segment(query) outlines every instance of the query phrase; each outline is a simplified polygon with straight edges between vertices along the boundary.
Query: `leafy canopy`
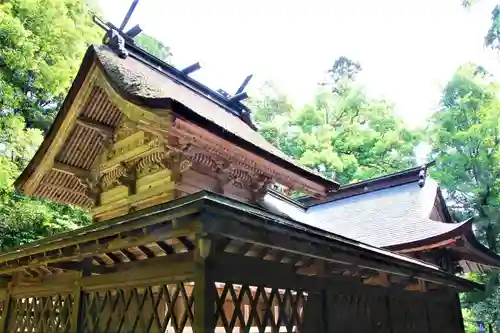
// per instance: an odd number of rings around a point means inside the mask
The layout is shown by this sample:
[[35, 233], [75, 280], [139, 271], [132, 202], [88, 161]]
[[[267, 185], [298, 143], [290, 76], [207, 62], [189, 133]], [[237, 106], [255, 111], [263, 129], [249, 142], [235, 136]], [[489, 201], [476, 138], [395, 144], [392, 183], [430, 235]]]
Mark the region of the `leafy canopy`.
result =
[[[420, 143], [421, 133], [409, 129], [394, 114], [392, 105], [382, 100], [372, 100], [350, 79], [355, 77], [355, 71], [360, 69], [360, 65], [341, 56], [329, 72], [333, 79], [328, 88], [319, 88], [314, 100], [298, 109], [294, 107], [287, 96], [281, 92], [271, 83], [266, 83], [259, 92], [259, 97], [250, 100], [254, 118], [258, 125], [263, 136], [281, 150], [301, 163], [343, 183], [357, 181], [404, 169], [415, 165], [414, 148]], [[339, 87], [342, 89], [336, 89], [332, 93], [330, 86]]]
[[172, 55], [170, 48], [160, 41], [149, 35], [142, 33], [134, 39], [137, 46], [138, 46], [149, 53], [162, 60], [168, 63]]
[[81, 209], [32, 197], [27, 197], [14, 191], [12, 187], [12, 183], [32, 157], [43, 138], [40, 130], [26, 128], [24, 120], [21, 116], [16, 115], [0, 116], [0, 239], [0, 250], [4, 250], [12, 247], [30, 242], [59, 232], [73, 229], [91, 222], [90, 217]]
[[79, 67], [82, 58], [88, 43], [97, 42], [102, 33], [99, 28], [92, 23], [90, 14], [84, 0], [12, 0], [0, 2], [0, 92], [0, 112], [19, 114], [24, 117], [28, 126], [47, 130], [53, 119], [56, 110]]

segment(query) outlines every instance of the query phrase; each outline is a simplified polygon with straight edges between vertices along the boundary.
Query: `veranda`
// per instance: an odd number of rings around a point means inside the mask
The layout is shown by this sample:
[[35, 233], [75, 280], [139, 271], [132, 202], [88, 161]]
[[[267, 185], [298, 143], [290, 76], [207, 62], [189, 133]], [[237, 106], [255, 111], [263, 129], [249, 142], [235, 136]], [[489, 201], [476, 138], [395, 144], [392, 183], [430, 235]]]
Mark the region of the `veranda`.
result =
[[[353, 242], [272, 214], [261, 209], [208, 192], [202, 192], [28, 245], [0, 256], [0, 273], [3, 277], [1, 293], [1, 332], [212, 332], [401, 332], [464, 332], [456, 291], [476, 287], [461, 279], [455, 279], [430, 266]], [[404, 290], [414, 281], [427, 289], [416, 291]], [[373, 280], [378, 286], [368, 285]]]

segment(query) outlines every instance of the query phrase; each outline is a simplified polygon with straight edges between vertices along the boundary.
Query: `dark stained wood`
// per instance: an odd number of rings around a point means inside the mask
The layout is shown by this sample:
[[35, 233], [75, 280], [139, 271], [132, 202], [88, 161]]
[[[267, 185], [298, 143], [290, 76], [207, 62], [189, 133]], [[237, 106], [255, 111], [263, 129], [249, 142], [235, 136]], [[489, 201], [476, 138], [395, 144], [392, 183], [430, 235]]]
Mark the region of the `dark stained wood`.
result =
[[194, 280], [195, 284], [194, 291], [194, 298], [195, 308], [193, 328], [196, 333], [213, 333], [216, 324], [215, 319], [215, 308], [216, 290], [213, 278], [211, 274], [212, 272], [209, 268], [210, 262], [207, 261], [207, 257], [211, 255], [213, 250], [211, 240], [203, 237], [197, 236], [196, 238], [195, 265], [195, 271]]
[[[119, 237], [106, 243], [93, 242], [86, 245], [78, 246], [65, 251], [57, 252], [52, 256], [46, 255], [35, 261], [28, 256], [28, 260], [20, 265], [17, 260], [15, 264], [0, 266], [0, 274], [4, 274], [18, 270], [45, 265], [51, 263], [89, 257], [106, 253], [109, 257], [110, 251], [119, 250], [132, 247], [156, 242], [171, 238], [184, 237], [182, 236], [199, 230], [200, 224], [195, 220], [193, 221], [187, 221], [181, 225], [178, 225], [176, 230], [170, 225], [156, 229], [154, 233], [140, 236], [126, 237]], [[120, 260], [115, 255], [114, 259]]]
[[137, 260], [137, 256], [133, 253], [127, 249], [122, 249], [121, 252], [127, 257], [129, 261], [135, 261]]
[[8, 329], [9, 321], [11, 316], [12, 300], [9, 291], [7, 291], [6, 297], [3, 301], [4, 305], [3, 303], [2, 317], [0, 321], [0, 333], [9, 333]]
[[156, 244], [167, 254], [171, 254], [175, 252], [173, 247], [168, 244], [164, 241], [160, 241]]
[[[264, 230], [253, 225], [256, 221], [244, 216], [235, 214], [229, 211], [223, 211], [218, 208], [211, 208], [209, 209], [215, 211], [219, 214], [228, 216], [231, 220], [225, 220], [218, 217], [215, 219], [213, 214], [206, 214], [203, 219], [210, 223], [210, 232], [222, 236], [237, 240], [241, 242], [250, 243], [293, 254], [300, 254], [323, 260], [332, 263], [338, 263], [353, 266], [357, 268], [373, 270], [397, 275], [410, 276], [434, 283], [447, 286], [451, 286], [462, 289], [457, 283], [451, 281], [449, 276], [438, 270], [430, 268], [430, 272], [416, 272], [411, 268], [412, 264], [404, 263], [399, 259], [391, 258], [393, 264], [372, 259], [364, 256], [360, 253], [354, 254], [351, 249], [343, 248], [345, 249], [324, 246], [323, 242], [318, 239], [314, 241], [304, 234], [295, 231], [281, 232], [277, 230]], [[232, 224], [240, 222], [237, 228]]]
[[[188, 281], [193, 278], [195, 270], [193, 262], [185, 261], [171, 262], [167, 265], [159, 265], [157, 262], [154, 264], [149, 263], [143, 267], [127, 270], [127, 274], [124, 274], [124, 270], [118, 270], [114, 273], [99, 275], [95, 275], [81, 279], [81, 283], [84, 290], [92, 290], [113, 288], [117, 286], [126, 286], [151, 285], [164, 281]], [[137, 261], [132, 263], [125, 263], [122, 265], [129, 265], [141, 263], [141, 261]], [[163, 259], [164, 257], [159, 258], [157, 259]]]

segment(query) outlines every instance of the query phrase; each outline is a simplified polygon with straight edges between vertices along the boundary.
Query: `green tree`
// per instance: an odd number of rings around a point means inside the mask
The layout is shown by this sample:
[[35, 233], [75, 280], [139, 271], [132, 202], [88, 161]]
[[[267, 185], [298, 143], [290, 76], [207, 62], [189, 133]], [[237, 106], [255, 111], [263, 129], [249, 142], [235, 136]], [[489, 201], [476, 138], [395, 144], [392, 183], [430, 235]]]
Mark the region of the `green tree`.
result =
[[170, 48], [160, 41], [146, 34], [141, 34], [135, 38], [136, 45], [140, 47], [149, 53], [162, 60], [168, 63], [172, 55]]
[[[301, 163], [343, 183], [347, 183], [366, 179], [407, 168], [416, 164], [414, 149], [421, 141], [421, 132], [408, 129], [394, 114], [392, 105], [382, 100], [373, 100], [367, 97], [365, 93], [350, 80], [346, 80], [341, 91], [333, 93], [328, 89], [320, 88], [313, 101], [299, 108], [294, 108], [288, 98], [272, 84], [266, 84], [259, 97], [250, 100], [249, 105], [253, 110], [255, 119], [264, 137], [287, 154]], [[336, 77], [343, 77], [338, 72]], [[344, 66], [337, 66], [343, 70]]]
[[[430, 143], [432, 147], [431, 155], [437, 162], [431, 173], [445, 191], [453, 215], [459, 220], [474, 217], [478, 238], [493, 251], [500, 251], [498, 235], [500, 231], [500, 218], [498, 214], [500, 207], [500, 102], [498, 98], [499, 87], [484, 69], [473, 64], [467, 64], [458, 69], [451, 80], [444, 89], [440, 109], [430, 120], [429, 131]], [[463, 295], [462, 304], [473, 310], [474, 314], [486, 322], [500, 324], [500, 290], [498, 286], [498, 272], [492, 271], [486, 274], [474, 274], [469, 277], [487, 285], [486, 292]]]
[[500, 206], [499, 198], [500, 190], [498, 181], [500, 174], [499, 164], [500, 144], [499, 128], [500, 122], [500, 102], [496, 96], [498, 86], [491, 82], [491, 78], [483, 69], [469, 63], [459, 69], [444, 89], [441, 108], [431, 119], [429, 128], [432, 150], [432, 156], [437, 162], [432, 174], [446, 191], [455, 215], [461, 220], [470, 217], [475, 216], [477, 227], [485, 242], [492, 250], [498, 251], [497, 236], [500, 229], [500, 218], [497, 213]]
[[495, 50], [500, 51], [500, 5], [496, 5], [492, 12], [491, 26], [490, 27], [485, 37], [485, 44]]
[[63, 97], [77, 70], [87, 46], [91, 42], [98, 41], [102, 31], [92, 23], [90, 14], [84, 0], [9, 0], [11, 1], [0, 1], [0, 112], [4, 114], [8, 113], [21, 114], [25, 119], [28, 126], [47, 130]]
[[81, 209], [36, 198], [31, 198], [15, 192], [12, 186], [13, 182], [32, 157], [43, 138], [41, 130], [26, 128], [24, 118], [17, 115], [0, 116], [0, 251], [23, 244], [63, 231], [72, 229], [91, 222], [90, 218], [86, 212]]

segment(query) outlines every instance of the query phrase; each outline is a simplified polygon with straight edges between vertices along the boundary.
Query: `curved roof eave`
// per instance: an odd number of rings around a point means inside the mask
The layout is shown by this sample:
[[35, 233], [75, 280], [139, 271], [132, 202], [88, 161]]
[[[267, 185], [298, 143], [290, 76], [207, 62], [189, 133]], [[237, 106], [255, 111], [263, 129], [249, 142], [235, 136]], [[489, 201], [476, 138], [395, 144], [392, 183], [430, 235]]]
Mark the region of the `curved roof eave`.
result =
[[465, 234], [472, 230], [472, 224], [473, 220], [472, 218], [460, 223], [450, 224], [455, 227], [451, 229], [438, 235], [409, 242], [401, 243], [383, 247], [385, 248], [394, 251], [408, 250], [425, 247], [451, 239], [453, 239]]
[[[158, 108], [172, 102], [178, 106], [180, 104], [166, 96], [156, 95], [148, 86], [142, 91], [138, 91], [142, 88], [140, 80], [144, 81], [144, 75], [139, 74], [126, 84], [122, 82], [117, 82], [123, 73], [111, 73], [105, 62], [111, 58], [111, 54], [118, 59], [107, 46], [97, 46], [91, 45], [88, 49], [75, 79], [45, 139], [28, 165], [14, 183], [15, 189], [23, 189], [26, 182], [37, 168], [54, 140], [80, 88], [83, 84], [93, 66], [99, 66], [113, 88], [125, 99], [137, 105], [153, 108]], [[237, 145], [259, 156], [272, 162], [278, 166], [288, 170], [307, 180], [325, 187], [325, 192], [337, 189], [340, 185], [336, 182], [297, 164], [272, 145], [259, 139], [260, 144], [252, 142], [252, 138], [245, 138], [227, 128], [227, 124], [215, 122], [186, 107], [178, 107], [174, 112], [181, 112], [196, 124], [204, 127], [228, 141]], [[135, 65], [145, 67], [151, 73], [158, 70], [144, 63], [137, 58], [129, 61]], [[261, 137], [258, 133], [249, 128], [241, 132], [245, 134], [249, 133]], [[137, 91], [126, 91], [129, 87], [138, 88]], [[106, 57], [98, 53], [109, 53]], [[183, 85], [187, 88], [193, 90], [190, 86]], [[196, 93], [202, 97], [207, 98], [209, 97]], [[248, 126], [238, 119], [244, 126]], [[229, 115], [228, 111], [223, 111]]]
[[500, 255], [499, 255], [478, 241], [471, 227], [470, 231], [465, 234], [464, 237], [470, 248], [480, 257], [485, 259], [485, 262], [480, 263], [493, 267], [500, 268]]

